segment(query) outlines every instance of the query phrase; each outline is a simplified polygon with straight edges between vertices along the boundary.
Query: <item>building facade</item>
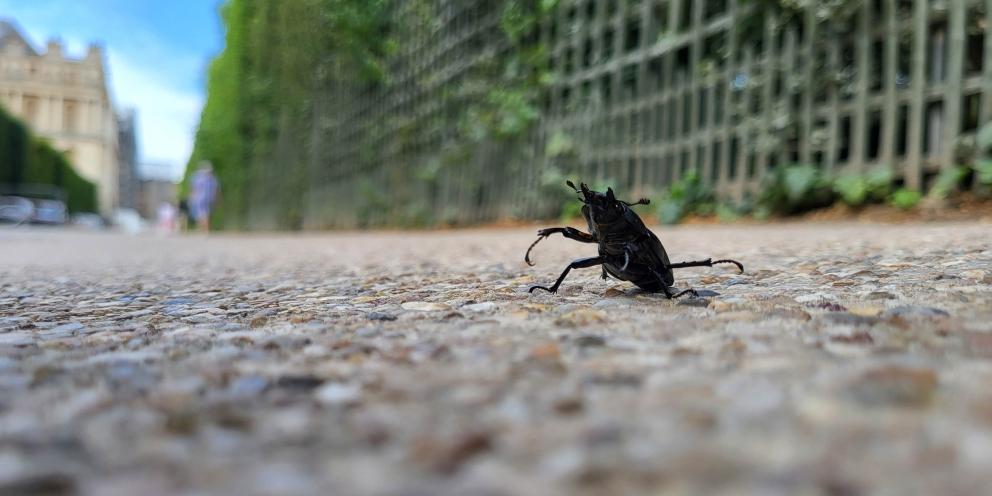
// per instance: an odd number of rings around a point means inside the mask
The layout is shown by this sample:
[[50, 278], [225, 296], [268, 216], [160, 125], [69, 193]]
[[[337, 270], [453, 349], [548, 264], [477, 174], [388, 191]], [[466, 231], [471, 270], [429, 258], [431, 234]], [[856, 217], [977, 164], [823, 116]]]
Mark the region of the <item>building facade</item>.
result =
[[103, 216], [112, 213], [120, 204], [120, 181], [118, 119], [108, 92], [103, 49], [97, 44], [90, 45], [84, 58], [67, 57], [64, 53], [62, 44], [57, 40], [49, 41], [43, 53], [36, 50], [15, 25], [10, 20], [0, 20], [0, 101], [11, 113], [24, 121], [35, 134], [49, 140], [55, 148], [64, 152], [79, 174], [96, 185], [98, 190], [98, 208]]
[[118, 203], [119, 208], [135, 210], [139, 209], [141, 184], [137, 169], [138, 154], [136, 132], [136, 113], [132, 108], [121, 112], [118, 118], [118, 151], [119, 165], [118, 188], [119, 192]]

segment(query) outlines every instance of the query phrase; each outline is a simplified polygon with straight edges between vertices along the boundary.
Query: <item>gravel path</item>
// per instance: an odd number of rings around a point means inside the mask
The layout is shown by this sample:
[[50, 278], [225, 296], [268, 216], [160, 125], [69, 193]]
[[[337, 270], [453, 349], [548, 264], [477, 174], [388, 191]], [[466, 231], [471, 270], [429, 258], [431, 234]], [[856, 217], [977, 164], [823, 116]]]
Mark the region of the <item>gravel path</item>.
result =
[[739, 276], [730, 266], [677, 271], [677, 286], [713, 290], [719, 295], [673, 302], [635, 290], [628, 283], [602, 280], [598, 269], [573, 271], [559, 295], [526, 294], [528, 284], [553, 282], [569, 259], [593, 254], [595, 249], [556, 236], [537, 245], [533, 269], [521, 261], [535, 229], [163, 238], [0, 228], [0, 495], [316, 494], [357, 495], [829, 494], [987, 494], [992, 476], [992, 224], [924, 225], [780, 225], [657, 229], [674, 261], [711, 256], [737, 258], [747, 269]]

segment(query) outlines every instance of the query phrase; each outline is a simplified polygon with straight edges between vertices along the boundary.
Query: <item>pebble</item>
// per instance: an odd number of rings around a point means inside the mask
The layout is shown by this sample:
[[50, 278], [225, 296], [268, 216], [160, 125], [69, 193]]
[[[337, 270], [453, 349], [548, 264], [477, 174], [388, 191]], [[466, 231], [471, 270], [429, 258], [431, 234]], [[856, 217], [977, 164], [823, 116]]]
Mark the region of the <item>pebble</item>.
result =
[[468, 304], [461, 307], [459, 309], [471, 312], [480, 313], [484, 313], [494, 311], [496, 308], [496, 304], [493, 302], [482, 302], [480, 303]]
[[330, 406], [348, 405], [356, 403], [361, 399], [361, 388], [355, 384], [335, 383], [330, 383], [321, 387], [315, 391], [314, 396], [318, 403]]
[[449, 310], [452, 308], [447, 305], [438, 303], [421, 301], [412, 301], [410, 302], [405, 302], [401, 304], [401, 308], [412, 311], [428, 312]]

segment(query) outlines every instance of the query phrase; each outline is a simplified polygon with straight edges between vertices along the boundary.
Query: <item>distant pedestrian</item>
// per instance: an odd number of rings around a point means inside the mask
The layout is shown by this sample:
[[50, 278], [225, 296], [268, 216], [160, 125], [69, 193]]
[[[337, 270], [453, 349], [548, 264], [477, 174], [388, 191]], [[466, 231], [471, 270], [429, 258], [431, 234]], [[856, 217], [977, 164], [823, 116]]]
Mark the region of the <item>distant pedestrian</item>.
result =
[[171, 234], [176, 231], [177, 209], [171, 202], [165, 201], [160, 204], [157, 211], [157, 226], [161, 234]]
[[188, 201], [190, 213], [199, 228], [204, 232], [209, 232], [209, 221], [211, 210], [220, 192], [219, 182], [213, 172], [211, 163], [207, 161], [201, 161], [198, 170], [194, 175], [192, 179], [190, 193]]
[[188, 223], [190, 218], [189, 201], [185, 198], [179, 199], [178, 208], [178, 230], [181, 232], [185, 232], [188, 228]]

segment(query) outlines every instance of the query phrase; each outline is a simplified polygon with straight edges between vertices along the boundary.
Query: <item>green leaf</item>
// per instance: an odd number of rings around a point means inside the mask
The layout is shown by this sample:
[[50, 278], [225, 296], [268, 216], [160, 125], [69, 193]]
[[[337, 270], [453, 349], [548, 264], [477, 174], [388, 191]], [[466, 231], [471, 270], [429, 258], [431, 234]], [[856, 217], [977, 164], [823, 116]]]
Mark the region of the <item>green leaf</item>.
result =
[[986, 155], [992, 154], [992, 122], [989, 122], [981, 127], [976, 136], [976, 143], [981, 154]]
[[917, 205], [922, 198], [922, 194], [918, 191], [911, 190], [904, 188], [900, 188], [891, 195], [889, 202], [892, 206], [905, 210], [911, 209]]
[[818, 172], [816, 168], [810, 165], [805, 165], [787, 168], [784, 174], [784, 183], [787, 195], [790, 201], [797, 202], [809, 193], [816, 183], [818, 178]]
[[865, 203], [868, 196], [869, 190], [868, 182], [864, 177], [856, 175], [845, 175], [836, 179], [834, 183], [834, 189], [845, 203], [851, 206], [859, 206]]
[[571, 137], [565, 132], [558, 130], [553, 133], [546, 147], [545, 153], [547, 157], [552, 158], [570, 154], [574, 151], [574, 143]]
[[956, 190], [967, 174], [967, 168], [960, 166], [952, 166], [941, 170], [931, 188], [929, 194], [939, 198], [945, 198], [952, 192]]
[[981, 159], [973, 166], [978, 180], [982, 185], [992, 185], [992, 159]]

